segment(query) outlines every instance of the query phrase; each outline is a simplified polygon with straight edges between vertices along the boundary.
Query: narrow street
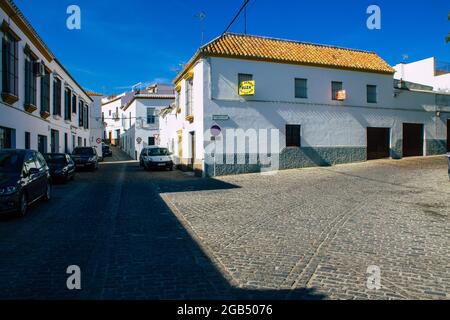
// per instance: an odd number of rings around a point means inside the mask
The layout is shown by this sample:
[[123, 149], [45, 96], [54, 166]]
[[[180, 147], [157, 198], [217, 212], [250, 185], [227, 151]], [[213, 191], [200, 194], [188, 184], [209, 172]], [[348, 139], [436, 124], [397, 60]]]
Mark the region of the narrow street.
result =
[[[154, 299], [199, 298], [226, 297], [229, 286], [178, 222], [156, 192], [147, 172], [143, 171], [136, 163], [104, 163], [97, 172], [79, 172], [74, 182], [66, 185], [55, 185], [50, 203], [40, 203], [33, 207], [24, 219], [0, 216], [0, 298], [39, 299], [74, 299], [145, 298]], [[66, 287], [66, 268], [71, 265], [79, 265], [82, 273], [82, 291], [69, 291]], [[116, 156], [115, 160], [125, 160]]]
[[[21, 219], [9, 216], [0, 216], [0, 299], [226, 299], [263, 297], [286, 298], [286, 291], [265, 292], [235, 289], [215, 267], [160, 197], [155, 182], [160, 180], [162, 187], [166, 181], [171, 191], [184, 191], [207, 188], [225, 188], [223, 184], [186, 176], [180, 172], [146, 172], [119, 150], [113, 148], [114, 157], [106, 159], [97, 172], [79, 172], [71, 184], [54, 186], [52, 200], [48, 203], [39, 202], [31, 208], [27, 216]], [[81, 269], [82, 290], [69, 291], [66, 286], [66, 281], [69, 276], [66, 272], [69, 265], [78, 265]]]
[[[114, 156], [101, 164], [98, 172], [78, 172], [74, 183], [55, 185], [51, 202], [33, 205], [28, 215], [22, 219], [0, 215], [0, 299], [310, 299], [449, 299], [448, 202], [449, 188], [445, 159], [441, 157], [405, 159], [401, 161], [385, 160], [325, 168], [283, 171], [274, 176], [254, 174], [208, 179], [196, 178], [179, 171], [145, 171], [114, 147]], [[81, 268], [81, 290], [69, 291], [66, 286], [67, 268], [74, 264]], [[382, 289], [375, 290], [367, 289], [367, 268], [372, 265], [380, 267], [382, 274]]]

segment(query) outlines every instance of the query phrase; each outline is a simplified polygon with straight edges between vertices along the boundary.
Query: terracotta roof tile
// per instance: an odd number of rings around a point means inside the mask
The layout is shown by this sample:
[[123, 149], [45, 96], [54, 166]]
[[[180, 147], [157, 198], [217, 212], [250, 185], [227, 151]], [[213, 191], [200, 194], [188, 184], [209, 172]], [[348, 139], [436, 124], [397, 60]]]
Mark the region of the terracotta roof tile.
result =
[[394, 69], [375, 53], [371, 52], [314, 44], [257, 36], [227, 33], [201, 48], [200, 52], [205, 55], [230, 57], [271, 61], [275, 62], [310, 65], [379, 73], [385, 73], [390, 74], [394, 73]]
[[175, 80], [175, 83], [185, 74], [196, 60], [202, 56], [210, 56], [225, 57], [282, 63], [314, 66], [386, 74], [393, 74], [395, 71], [390, 65], [374, 52], [365, 51], [308, 43], [257, 36], [231, 33], [226, 33], [207, 44], [201, 48]]
[[86, 91], [86, 94], [92, 97], [93, 96], [103, 96], [103, 94], [98, 93], [91, 91]]

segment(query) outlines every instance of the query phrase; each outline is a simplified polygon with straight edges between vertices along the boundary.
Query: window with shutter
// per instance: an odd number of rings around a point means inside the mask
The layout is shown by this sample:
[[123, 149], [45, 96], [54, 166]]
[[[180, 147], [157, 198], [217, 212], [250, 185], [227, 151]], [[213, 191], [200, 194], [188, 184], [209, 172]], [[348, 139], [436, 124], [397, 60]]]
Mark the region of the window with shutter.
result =
[[67, 120], [71, 121], [71, 115], [72, 111], [71, 109], [72, 95], [72, 91], [68, 88], [65, 89], [64, 109], [64, 119]]
[[55, 77], [53, 84], [53, 115], [56, 115], [61, 116], [61, 100], [62, 93], [61, 95], [62, 84], [60, 79], [56, 78]]
[[35, 72], [35, 63], [38, 61], [29, 53], [25, 51], [25, 105], [26, 107], [30, 106], [36, 109], [37, 91], [37, 75]]
[[307, 94], [307, 79], [295, 79], [295, 97], [298, 98], [306, 99], [308, 97]]
[[333, 81], [332, 84], [332, 100], [338, 100], [337, 96], [339, 91], [343, 90], [343, 84], [344, 83], [340, 82]]
[[79, 103], [78, 111], [79, 123], [79, 127], [83, 127], [84, 121], [84, 110], [83, 101], [80, 100]]
[[9, 32], [4, 31], [2, 42], [2, 85], [2, 97], [5, 102], [10, 103], [16, 102], [18, 99], [18, 42], [14, 35]]
[[367, 102], [370, 103], [377, 103], [377, 86], [373, 85], [367, 85]]
[[72, 96], [72, 113], [76, 114], [77, 112], [77, 97], [74, 93]]
[[50, 113], [50, 72], [46, 69], [45, 68], [44, 74], [41, 78], [41, 114], [47, 114], [47, 117]]

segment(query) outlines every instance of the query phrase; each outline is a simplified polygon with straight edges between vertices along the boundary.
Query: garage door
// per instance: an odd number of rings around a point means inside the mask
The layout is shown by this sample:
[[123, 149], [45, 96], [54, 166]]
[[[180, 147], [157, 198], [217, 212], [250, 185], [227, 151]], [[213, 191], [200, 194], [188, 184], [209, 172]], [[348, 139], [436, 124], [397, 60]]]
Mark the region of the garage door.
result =
[[419, 156], [423, 156], [423, 143], [424, 135], [423, 124], [409, 124], [405, 123], [403, 126], [403, 157]]
[[381, 159], [390, 157], [390, 128], [367, 128], [367, 160]]

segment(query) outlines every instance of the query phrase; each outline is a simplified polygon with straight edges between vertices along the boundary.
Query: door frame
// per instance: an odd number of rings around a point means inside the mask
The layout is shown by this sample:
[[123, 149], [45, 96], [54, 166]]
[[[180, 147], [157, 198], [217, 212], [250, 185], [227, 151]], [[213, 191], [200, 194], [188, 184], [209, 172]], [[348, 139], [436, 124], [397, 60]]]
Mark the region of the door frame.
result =
[[50, 151], [53, 153], [59, 153], [59, 131], [54, 129], [51, 129], [50, 134]]
[[[39, 152], [43, 153], [47, 153], [48, 149], [48, 137], [44, 135], [38, 135], [38, 143], [37, 148]], [[40, 145], [41, 141], [43, 144], [43, 150], [40, 150]], [[42, 137], [42, 141], [41, 139]]]
[[[403, 157], [423, 157], [425, 154], [425, 149], [424, 151], [425, 143], [425, 125], [422, 123], [403, 123], [402, 126], [402, 134], [403, 142], [402, 151]], [[412, 155], [412, 154], [405, 155], [405, 151], [406, 141], [408, 141], [404, 138], [408, 136], [405, 135], [405, 126], [409, 126], [407, 125], [414, 126], [420, 126], [421, 128], [421, 140], [420, 144], [421, 144], [418, 149], [419, 154]]]
[[[367, 155], [366, 157], [368, 161], [370, 160], [387, 159], [391, 157], [391, 153], [392, 145], [391, 140], [392, 142], [391, 135], [392, 129], [388, 127], [367, 127], [366, 130], [366, 139], [367, 151]], [[373, 157], [369, 157], [369, 131], [371, 130], [376, 130], [380, 131], [383, 130], [387, 130], [387, 137], [385, 137], [387, 141], [384, 141], [384, 143], [387, 143], [387, 150], [386, 156], [378, 157], [379, 156]]]
[[189, 168], [193, 171], [195, 170], [196, 148], [196, 133], [195, 131], [191, 131], [190, 133], [189, 131], [190, 137], [190, 160], [188, 164]]

